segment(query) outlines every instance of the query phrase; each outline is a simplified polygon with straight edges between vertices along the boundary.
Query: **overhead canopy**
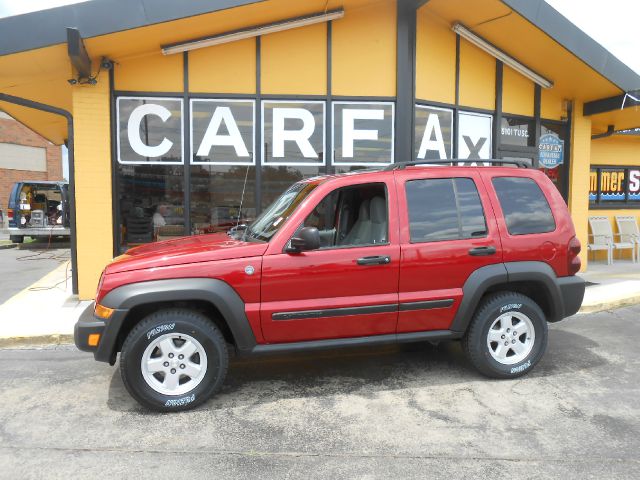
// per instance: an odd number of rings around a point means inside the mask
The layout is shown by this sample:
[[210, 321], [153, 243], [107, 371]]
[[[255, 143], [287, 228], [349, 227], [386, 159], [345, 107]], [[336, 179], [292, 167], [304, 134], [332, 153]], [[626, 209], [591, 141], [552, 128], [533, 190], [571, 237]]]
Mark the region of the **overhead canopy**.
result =
[[[93, 0], [88, 2], [0, 19], [0, 92], [30, 99], [71, 111], [71, 92], [73, 87], [66, 81], [75, 76], [67, 51], [66, 27], [78, 28], [94, 66], [101, 57], [106, 56], [116, 61], [158, 51], [164, 45], [341, 7], [340, 0], [308, 0], [302, 3], [283, 0], [185, 0], [178, 2], [171, 0]], [[431, 0], [425, 5], [433, 13], [451, 24], [460, 22], [524, 64], [553, 81], [555, 91], [564, 98], [588, 102], [617, 96], [640, 87], [640, 77], [542, 0], [483, 0], [481, 7], [477, 0]], [[64, 119], [30, 109], [0, 102], [0, 108], [56, 144], [62, 143], [66, 136], [66, 123]], [[640, 126], [640, 114], [635, 106], [623, 110], [615, 109], [592, 115], [594, 133], [600, 133], [613, 124], [617, 130]], [[359, 4], [371, 3], [371, 0], [349, 2], [352, 9]]]

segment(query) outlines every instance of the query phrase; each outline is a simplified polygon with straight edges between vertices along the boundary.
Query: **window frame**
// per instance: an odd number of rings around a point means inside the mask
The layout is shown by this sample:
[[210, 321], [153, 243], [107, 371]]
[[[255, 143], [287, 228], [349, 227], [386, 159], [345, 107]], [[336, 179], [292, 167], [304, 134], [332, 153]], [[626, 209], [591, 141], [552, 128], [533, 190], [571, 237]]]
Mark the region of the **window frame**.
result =
[[[283, 250], [284, 253], [290, 244], [292, 238], [300, 231], [309, 216], [318, 205], [328, 197], [337, 191], [342, 190], [358, 188], [375, 185], [379, 185], [384, 188], [386, 209], [387, 213], [387, 231], [386, 233], [387, 241], [383, 243], [351, 245], [336, 245], [325, 247], [321, 247], [314, 250], [304, 251], [308, 253], [319, 251], [323, 251], [340, 250], [354, 248], [362, 248], [384, 246], [388, 246], [391, 244], [390, 237], [390, 208], [388, 187], [386, 182], [379, 181], [379, 182], [360, 183], [352, 185], [348, 185], [337, 187], [326, 194], [322, 198], [319, 202], [315, 203], [300, 225], [296, 229], [292, 235], [287, 241]], [[337, 210], [341, 203], [342, 192], [339, 192], [339, 196], [335, 206]], [[338, 233], [336, 228], [336, 234]]]
[[[447, 176], [441, 177], [434, 177], [407, 179], [403, 184], [406, 206], [406, 216], [409, 238], [409, 244], [419, 244], [456, 241], [475, 239], [489, 238], [489, 226], [487, 220], [486, 212], [478, 186], [474, 178], [465, 176]], [[409, 199], [407, 195], [407, 184], [411, 182], [422, 181], [428, 181], [430, 180], [451, 180], [453, 187], [454, 196], [456, 205], [459, 237], [454, 239], [444, 239], [432, 240], [414, 241], [411, 232], [410, 205]], [[467, 237], [462, 235], [463, 227], [457, 188], [455, 186], [455, 179], [467, 179], [471, 181], [476, 190], [478, 196], [480, 209], [481, 208], [485, 226], [485, 234], [482, 236], [469, 236]]]

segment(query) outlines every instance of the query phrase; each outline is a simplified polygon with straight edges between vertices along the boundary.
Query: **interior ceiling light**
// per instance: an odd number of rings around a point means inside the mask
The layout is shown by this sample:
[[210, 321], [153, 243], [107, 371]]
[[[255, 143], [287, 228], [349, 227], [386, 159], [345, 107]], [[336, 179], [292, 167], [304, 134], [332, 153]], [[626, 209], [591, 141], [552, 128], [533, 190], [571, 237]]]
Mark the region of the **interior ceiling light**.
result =
[[344, 15], [344, 11], [341, 7], [340, 9], [299, 17], [284, 20], [272, 23], [233, 31], [193, 40], [166, 45], [162, 47], [162, 54], [168, 55], [236, 41], [306, 26], [342, 18]]
[[476, 34], [460, 23], [455, 23], [451, 29], [459, 35], [483, 50], [537, 84], [544, 88], [549, 88], [553, 87], [553, 82], [543, 77], [504, 52], [497, 47]]

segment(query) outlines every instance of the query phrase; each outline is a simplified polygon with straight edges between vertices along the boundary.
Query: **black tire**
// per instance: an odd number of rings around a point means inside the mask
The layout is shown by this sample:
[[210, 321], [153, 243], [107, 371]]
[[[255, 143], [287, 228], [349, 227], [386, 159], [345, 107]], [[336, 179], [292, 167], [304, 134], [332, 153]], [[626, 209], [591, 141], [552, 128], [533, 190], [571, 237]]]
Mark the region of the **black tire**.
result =
[[[136, 325], [128, 335], [123, 345], [120, 358], [120, 371], [125, 386], [131, 395], [142, 405], [150, 409], [163, 412], [188, 410], [196, 407], [206, 401], [220, 389], [226, 376], [229, 356], [226, 341], [217, 326], [204, 315], [192, 310], [175, 308], [158, 311], [149, 315]], [[196, 340], [204, 350], [206, 357], [206, 371], [200, 382], [191, 390], [175, 395], [165, 394], [155, 390], [145, 379], [142, 369], [142, 359], [146, 349], [157, 339], [180, 336], [180, 334], [187, 335]]]
[[[462, 340], [463, 349], [472, 365], [483, 374], [489, 377], [506, 379], [519, 377], [530, 371], [541, 359], [546, 349], [548, 336], [548, 329], [545, 315], [539, 306], [530, 298], [522, 294], [510, 292], [503, 292], [489, 295], [481, 302], [472, 319], [468, 329]], [[531, 349], [525, 357], [513, 364], [505, 364], [500, 362], [492, 355], [490, 348], [495, 351], [498, 346], [497, 342], [488, 343], [489, 330], [497, 319], [502, 315], [509, 312], [526, 316], [532, 324], [535, 335]], [[517, 329], [520, 320], [516, 318], [514, 322]], [[515, 353], [508, 344], [506, 351]], [[513, 341], [512, 336], [504, 340]]]
[[20, 244], [24, 242], [24, 236], [18, 236], [10, 235], [10, 241], [13, 243]]

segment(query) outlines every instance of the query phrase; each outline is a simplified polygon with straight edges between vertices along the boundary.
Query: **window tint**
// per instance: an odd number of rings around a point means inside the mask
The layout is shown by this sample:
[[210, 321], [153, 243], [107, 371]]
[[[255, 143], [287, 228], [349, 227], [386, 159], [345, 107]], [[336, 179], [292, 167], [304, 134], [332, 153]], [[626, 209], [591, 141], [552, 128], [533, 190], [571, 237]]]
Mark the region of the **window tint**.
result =
[[493, 184], [503, 211], [508, 230], [511, 235], [517, 235], [550, 232], [555, 230], [555, 222], [549, 205], [543, 193], [533, 179], [510, 177], [498, 177], [493, 179]]
[[383, 184], [366, 184], [336, 190], [329, 194], [319, 203], [305, 220], [302, 226], [318, 228], [320, 234], [321, 248], [343, 247], [384, 244], [388, 242], [388, 211], [386, 195], [386, 190]]
[[481, 203], [478, 192], [473, 180], [466, 178], [458, 178], [454, 180], [454, 185], [456, 189], [458, 204], [458, 208], [460, 213], [462, 230], [462, 238], [470, 238], [483, 237], [487, 235], [486, 223]]
[[481, 203], [477, 190], [473, 181], [467, 178], [434, 179], [414, 180], [406, 183], [406, 191], [409, 214], [409, 221], [411, 242], [429, 242], [486, 236], [486, 225]]

